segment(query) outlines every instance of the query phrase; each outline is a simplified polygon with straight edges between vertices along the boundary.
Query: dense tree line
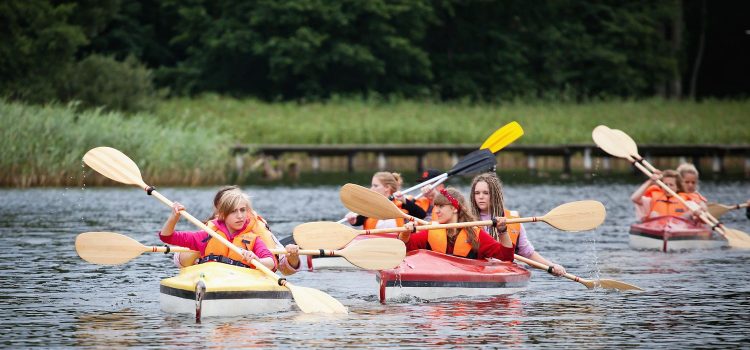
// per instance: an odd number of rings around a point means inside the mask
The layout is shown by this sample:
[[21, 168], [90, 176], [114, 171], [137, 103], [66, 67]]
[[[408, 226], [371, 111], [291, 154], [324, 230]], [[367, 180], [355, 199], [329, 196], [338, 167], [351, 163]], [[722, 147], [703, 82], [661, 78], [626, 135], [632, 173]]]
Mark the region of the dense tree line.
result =
[[[0, 3], [0, 97], [33, 101], [80, 99], [93, 91], [118, 95], [122, 86], [109, 87], [109, 83], [130, 84], [125, 94], [138, 93], [153, 96], [168, 93], [181, 95], [211, 92], [268, 99], [316, 99], [334, 96], [381, 96], [446, 100], [465, 99], [495, 102], [514, 99], [582, 100], [604, 97], [677, 97], [697, 90], [697, 96], [741, 96], [749, 90], [747, 63], [750, 59], [750, 37], [742, 26], [742, 15], [750, 10], [748, 2], [709, 2], [702, 0], [641, 1], [595, 0], [476, 1], [462, 0], [285, 0], [138, 0], [8, 0]], [[92, 98], [92, 103], [117, 104]], [[727, 78], [717, 83], [716, 76]]]

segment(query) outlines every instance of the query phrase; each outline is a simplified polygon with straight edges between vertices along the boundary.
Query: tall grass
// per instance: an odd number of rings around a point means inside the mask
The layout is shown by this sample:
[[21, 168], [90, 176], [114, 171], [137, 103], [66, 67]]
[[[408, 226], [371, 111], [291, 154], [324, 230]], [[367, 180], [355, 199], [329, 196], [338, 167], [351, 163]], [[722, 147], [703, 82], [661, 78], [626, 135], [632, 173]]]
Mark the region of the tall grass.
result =
[[636, 101], [604, 101], [581, 104], [548, 102], [495, 105], [473, 105], [461, 103], [443, 103], [408, 101], [382, 103], [377, 101], [342, 100], [325, 103], [298, 104], [293, 102], [269, 103], [252, 100], [241, 100], [212, 95], [193, 99], [173, 99], [160, 104], [155, 113], [161, 121], [173, 123], [195, 123], [214, 126], [230, 135], [234, 142], [249, 144], [254, 143], [330, 144], [349, 143], [481, 143], [491, 132], [508, 122], [516, 120], [524, 127], [525, 134], [518, 142], [524, 144], [551, 144], [592, 143], [591, 132], [596, 125], [603, 124], [626, 131], [640, 144], [750, 144], [750, 100], [732, 101], [711, 100], [700, 102], [654, 100]]
[[106, 182], [104, 178], [83, 165], [82, 158], [86, 151], [97, 146], [110, 146], [121, 150], [135, 161], [141, 170], [147, 183], [191, 184], [224, 181], [228, 159], [228, 144], [223, 143], [226, 137], [209, 126], [200, 126], [194, 123], [161, 123], [150, 115], [136, 115], [128, 117], [118, 113], [104, 113], [98, 110], [79, 112], [72, 106], [49, 105], [45, 106], [29, 106], [0, 100], [0, 148], [2, 152], [0, 159], [0, 185], [17, 187], [74, 185], [87, 184], [96, 184]]

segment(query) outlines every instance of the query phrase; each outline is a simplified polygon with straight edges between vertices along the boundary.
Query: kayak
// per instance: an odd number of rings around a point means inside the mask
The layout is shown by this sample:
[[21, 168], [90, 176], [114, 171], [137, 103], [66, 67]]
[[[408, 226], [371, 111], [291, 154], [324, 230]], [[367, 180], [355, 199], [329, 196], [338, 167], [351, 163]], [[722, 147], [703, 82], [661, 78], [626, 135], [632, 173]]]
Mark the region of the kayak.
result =
[[203, 316], [238, 316], [252, 314], [266, 313], [289, 310], [292, 305], [292, 296], [287, 288], [279, 286], [276, 279], [272, 279], [260, 271], [253, 269], [216, 262], [209, 262], [191, 266], [181, 269], [178, 275], [170, 278], [162, 279], [160, 286], [160, 304], [163, 311], [173, 313], [195, 313], [197, 321]]
[[727, 240], [717, 234], [713, 233], [709, 226], [697, 224], [690, 220], [678, 217], [668, 216], [659, 216], [661, 217], [648, 218], [644, 222], [631, 225], [629, 244], [633, 249], [639, 249], [660, 250], [664, 252], [694, 249], [712, 249], [721, 248], [727, 245]]
[[405, 260], [396, 268], [387, 270], [381, 270], [376, 273], [376, 281], [379, 286], [379, 298], [381, 303], [385, 303], [386, 299], [397, 299], [407, 296], [411, 296], [426, 300], [464, 296], [494, 296], [514, 293], [525, 288], [530, 279], [530, 272], [524, 268], [514, 263], [494, 259], [486, 260], [467, 259], [461, 257], [451, 256], [428, 250], [415, 250], [407, 253]]

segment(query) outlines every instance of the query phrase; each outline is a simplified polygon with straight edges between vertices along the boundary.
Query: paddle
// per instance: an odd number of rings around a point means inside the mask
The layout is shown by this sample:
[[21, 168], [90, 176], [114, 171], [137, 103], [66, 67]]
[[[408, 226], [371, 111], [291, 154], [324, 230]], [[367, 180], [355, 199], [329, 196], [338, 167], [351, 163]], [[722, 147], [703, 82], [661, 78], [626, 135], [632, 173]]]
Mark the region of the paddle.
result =
[[488, 149], [479, 149], [468, 154], [463, 158], [447, 172], [425, 181], [405, 190], [400, 191], [403, 193], [407, 193], [433, 183], [454, 175], [468, 175], [491, 170], [496, 164], [496, 159], [494, 154]]
[[[651, 178], [656, 169], [639, 155], [638, 156], [637, 146], [630, 136], [619, 130], [611, 129], [603, 125], [595, 127], [592, 133], [592, 137], [597, 145], [606, 152], [617, 157], [623, 158], [629, 161], [645, 174]], [[747, 249], [750, 249], [750, 235], [741, 231], [727, 228], [709, 213], [704, 212], [698, 216], [715, 231], [725, 237], [731, 247]], [[656, 180], [656, 183], [665, 191], [675, 198], [692, 211], [700, 210], [696, 203], [686, 201], [660, 180]]]
[[744, 203], [731, 205], [727, 205], [718, 203], [707, 203], [708, 210], [711, 215], [717, 218], [719, 218], [725, 214], [729, 211], [748, 207], [748, 203]]
[[[196, 252], [188, 248], [173, 246], [146, 246], [131, 238], [124, 235], [112, 232], [85, 232], [78, 235], [75, 242], [76, 250], [79, 256], [90, 263], [108, 265], [116, 265], [125, 263], [147, 252], [161, 252], [165, 253], [174, 252]], [[299, 255], [341, 256], [353, 265], [369, 270], [379, 270], [393, 268], [399, 265], [405, 256], [405, 245], [399, 240], [383, 238], [356, 241], [340, 250], [326, 250], [320, 249], [300, 250]], [[269, 249], [274, 254], [286, 254], [286, 249]]]
[[[606, 279], [592, 280], [583, 279], [570, 273], [567, 273], [562, 276], [573, 281], [581, 283], [589, 289], [592, 289], [596, 287], [600, 287], [604, 289], [610, 289], [623, 291], [626, 290], [644, 290], [639, 287], [615, 280]], [[543, 264], [516, 254], [514, 258], [525, 263], [526, 264], [536, 268], [550, 272], [550, 266]]]
[[[107, 147], [98, 147], [87, 151], [82, 160], [89, 166], [104, 176], [121, 183], [138, 186], [171, 208], [173, 203], [142, 180], [140, 169], [131, 159], [121, 152], [113, 148]], [[329, 295], [317, 289], [293, 285], [273, 272], [254, 258], [250, 263], [268, 276], [276, 279], [279, 284], [287, 288], [291, 293], [299, 308], [306, 313], [316, 312], [335, 313], [348, 313], [346, 307]], [[183, 211], [181, 215], [238, 254], [242, 253], [239, 248], [208, 227], [202, 222], [191, 215], [187, 211]]]
[[[505, 221], [508, 223], [544, 222], [558, 229], [573, 232], [593, 229], [599, 226], [604, 220], [606, 213], [604, 206], [598, 201], [587, 200], [563, 204], [553, 209], [543, 216], [539, 217], [512, 218]], [[293, 231], [294, 239], [296, 243], [302, 247], [322, 247], [326, 249], [336, 249], [344, 246], [350, 242], [357, 236], [363, 234], [393, 233], [409, 231], [403, 227], [398, 227], [369, 230], [356, 230], [350, 227], [333, 222], [311, 222], [298, 225]], [[479, 226], [488, 226], [493, 224], [492, 220], [442, 224], [432, 224], [416, 226], [414, 230], [421, 230], [457, 228]]]

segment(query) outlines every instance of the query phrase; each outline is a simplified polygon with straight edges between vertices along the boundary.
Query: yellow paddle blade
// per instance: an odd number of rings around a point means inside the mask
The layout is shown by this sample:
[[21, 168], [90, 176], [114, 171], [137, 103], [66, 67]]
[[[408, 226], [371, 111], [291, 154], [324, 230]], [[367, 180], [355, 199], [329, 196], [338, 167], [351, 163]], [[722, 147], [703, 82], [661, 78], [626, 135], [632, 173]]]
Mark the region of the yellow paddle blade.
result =
[[399, 209], [396, 205], [383, 195], [364, 187], [355, 184], [347, 183], [340, 189], [340, 199], [345, 206], [350, 210], [361, 215], [372, 218], [381, 219], [386, 219], [402, 218], [409, 217]]
[[728, 242], [730, 247], [734, 248], [745, 249], [750, 249], [750, 235], [744, 232], [734, 229], [724, 228], [725, 236]]
[[339, 249], [345, 246], [357, 236], [359, 232], [347, 226], [334, 222], [311, 222], [301, 224], [295, 227], [293, 231], [294, 242], [303, 249]]
[[497, 130], [489, 137], [485, 141], [480, 147], [480, 149], [489, 149], [492, 153], [496, 153], [522, 136], [524, 132], [520, 124], [515, 121], [509, 123]]
[[735, 209], [732, 207], [717, 203], [709, 203], [707, 204], [708, 208], [708, 212], [713, 216], [718, 219], [730, 210]]
[[591, 230], [599, 226], [604, 220], [606, 216], [606, 210], [602, 203], [594, 200], [584, 200], [564, 204], [555, 208], [539, 219], [558, 229], [573, 232], [580, 231]]
[[98, 147], [90, 150], [84, 155], [83, 160], [87, 165], [106, 177], [118, 182], [132, 185], [136, 185], [144, 189], [148, 187], [143, 181], [139, 167], [127, 156], [118, 150], [110, 147]]
[[379, 270], [395, 268], [404, 260], [406, 253], [406, 249], [405, 245], [401, 240], [393, 238], [372, 238], [355, 241], [337, 253], [354, 265], [364, 269], [373, 270]]
[[137, 241], [129, 237], [115, 233], [109, 232], [84, 232], [77, 236], [75, 242], [75, 247], [77, 252], [80, 257], [88, 262], [95, 264], [114, 265], [122, 264], [131, 260], [150, 249]]
[[347, 314], [348, 312], [347, 308], [337, 300], [325, 293], [319, 290], [311, 288], [292, 285], [291, 283], [286, 282], [285, 286], [289, 289], [298, 307], [305, 313], [315, 313], [319, 312], [326, 313]]

